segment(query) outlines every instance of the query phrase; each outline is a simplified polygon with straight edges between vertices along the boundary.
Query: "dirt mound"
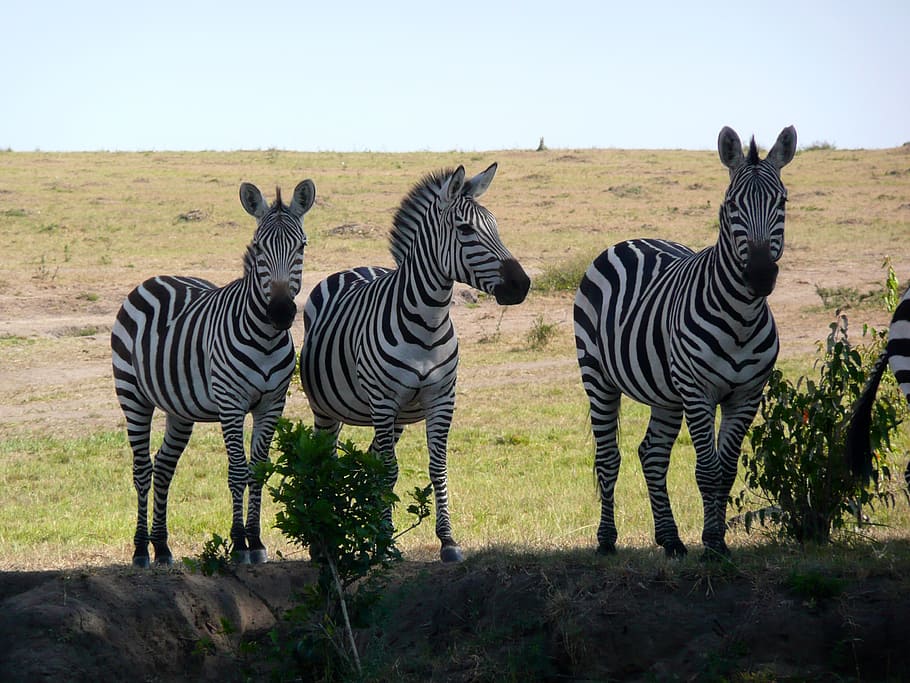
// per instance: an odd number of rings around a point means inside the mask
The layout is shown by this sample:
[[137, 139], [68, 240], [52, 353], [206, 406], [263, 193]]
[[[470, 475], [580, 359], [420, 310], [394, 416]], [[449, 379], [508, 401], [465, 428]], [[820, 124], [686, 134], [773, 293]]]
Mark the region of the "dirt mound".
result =
[[[648, 574], [610, 564], [468, 562], [455, 567], [409, 562], [395, 570], [396, 578], [380, 608], [376, 627], [357, 636], [376, 680], [735, 680], [745, 673], [762, 680], [899, 680], [910, 671], [906, 635], [910, 630], [910, 593], [902, 571], [860, 578], [816, 577], [800, 590], [778, 576], [748, 576], [735, 571], [657, 568]], [[265, 676], [263, 663], [241, 653], [241, 644], [262, 639], [293, 601], [294, 593], [315, 576], [311, 566], [295, 561], [238, 569], [234, 575], [207, 577], [179, 570], [142, 572], [118, 567], [71, 572], [8, 573], [0, 575], [0, 681], [193, 680], [240, 680], [251, 674]]]

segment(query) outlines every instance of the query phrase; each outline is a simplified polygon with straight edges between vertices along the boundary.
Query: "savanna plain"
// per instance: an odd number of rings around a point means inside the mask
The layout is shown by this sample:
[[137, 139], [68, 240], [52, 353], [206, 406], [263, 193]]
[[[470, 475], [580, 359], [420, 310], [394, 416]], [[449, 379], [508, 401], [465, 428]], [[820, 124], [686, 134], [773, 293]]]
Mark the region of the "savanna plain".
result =
[[[374, 680], [910, 680], [910, 509], [899, 478], [891, 482], [897, 503], [866, 511], [872, 524], [838, 535], [829, 547], [803, 547], [777, 539], [774, 528], [729, 530], [730, 563], [700, 563], [701, 503], [694, 481], [694, 453], [685, 429], [673, 451], [668, 488], [688, 558], [668, 561], [654, 544], [651, 514], [636, 451], [647, 422], [648, 410], [630, 401], [623, 404], [621, 443], [624, 457], [617, 487], [618, 555], [594, 555], [599, 506], [592, 470], [593, 443], [574, 351], [571, 311], [575, 285], [585, 265], [610, 244], [632, 237], [664, 237], [700, 250], [716, 241], [718, 208], [729, 178], [714, 151], [570, 150], [385, 154], [264, 151], [223, 153], [0, 153], [0, 639], [0, 680], [143, 680], [254, 679], [268, 675], [253, 646], [274, 626], [301, 586], [315, 577], [306, 556], [271, 527], [277, 508], [266, 496], [262, 520], [272, 562], [219, 577], [194, 575], [184, 568], [140, 572], [130, 567], [136, 506], [125, 427], [113, 390], [108, 336], [118, 307], [131, 287], [156, 274], [196, 275], [222, 285], [242, 275], [242, 256], [256, 224], [237, 199], [241, 181], [256, 183], [270, 201], [278, 185], [288, 194], [304, 178], [314, 179], [318, 197], [304, 224], [309, 238], [299, 307], [314, 284], [333, 271], [358, 265], [393, 265], [386, 238], [400, 200], [426, 172], [463, 164], [470, 176], [496, 161], [500, 168], [482, 203], [496, 215], [502, 239], [532, 277], [532, 291], [524, 304], [507, 308], [465, 286], [457, 286], [452, 313], [462, 343], [456, 414], [449, 442], [449, 487], [453, 529], [468, 558], [457, 566], [441, 566], [431, 521], [399, 539], [405, 560], [392, 571], [379, 620], [357, 634]], [[880, 301], [887, 257], [902, 283], [910, 282], [910, 146], [869, 152], [818, 145], [801, 150], [781, 174], [789, 192], [785, 249], [776, 291], [769, 298], [782, 341], [778, 366], [792, 379], [813, 373], [817, 349], [839, 307], [849, 316], [851, 339], [861, 343], [863, 323], [885, 329], [889, 318]], [[217, 425], [198, 425], [170, 488], [170, 545], [176, 557], [194, 557], [214, 532], [226, 536], [230, 522], [226, 455]], [[423, 426], [411, 426], [399, 443], [399, 495], [428, 482]], [[284, 417], [312, 423], [305, 397], [295, 379]], [[905, 422], [895, 446], [901, 471], [910, 457], [910, 430]], [[347, 427], [341, 435], [367, 447], [370, 432]], [[304, 333], [300, 315], [291, 330], [299, 349]], [[163, 420], [158, 418], [152, 444], [160, 442]]]

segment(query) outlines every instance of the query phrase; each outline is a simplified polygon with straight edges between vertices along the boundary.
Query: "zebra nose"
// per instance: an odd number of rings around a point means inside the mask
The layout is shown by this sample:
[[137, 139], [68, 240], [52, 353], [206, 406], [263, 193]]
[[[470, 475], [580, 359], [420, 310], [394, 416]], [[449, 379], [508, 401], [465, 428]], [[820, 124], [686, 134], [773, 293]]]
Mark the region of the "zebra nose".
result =
[[512, 258], [503, 262], [500, 268], [501, 283], [496, 286], [493, 293], [499, 305], [512, 305], [521, 303], [525, 299], [530, 287], [530, 279], [518, 262]]
[[779, 268], [773, 257], [769, 243], [760, 244], [750, 243], [748, 257], [743, 274], [747, 285], [753, 294], [758, 297], [766, 297], [772, 292], [775, 286]]
[[293, 297], [287, 284], [282, 286], [276, 284], [272, 286], [271, 295], [266, 310], [267, 316], [272, 325], [277, 329], [282, 330], [286, 330], [290, 328], [296, 316], [297, 308]]

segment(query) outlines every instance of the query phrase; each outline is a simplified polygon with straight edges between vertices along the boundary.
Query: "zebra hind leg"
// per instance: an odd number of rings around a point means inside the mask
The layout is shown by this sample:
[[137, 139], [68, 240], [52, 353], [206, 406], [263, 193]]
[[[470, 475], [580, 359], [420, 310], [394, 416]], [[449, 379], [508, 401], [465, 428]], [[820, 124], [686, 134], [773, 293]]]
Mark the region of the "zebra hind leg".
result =
[[145, 569], [150, 568], [148, 514], [148, 495], [151, 488], [153, 473], [153, 466], [149, 451], [150, 431], [154, 408], [150, 405], [139, 411], [137, 406], [125, 407], [124, 411], [127, 421], [129, 442], [133, 455], [133, 482], [137, 495], [137, 520], [134, 538], [134, 553], [132, 559], [133, 566]]
[[647, 430], [638, 452], [649, 493], [649, 497], [655, 528], [655, 539], [657, 544], [664, 548], [667, 557], [681, 557], [687, 554], [687, 548], [680, 538], [671, 507], [667, 490], [667, 475], [672, 447], [678, 435], [683, 417], [682, 410], [670, 410], [652, 407], [651, 416]]
[[612, 554], [616, 552], [617, 529], [615, 523], [614, 500], [614, 492], [621, 461], [621, 455], [617, 441], [620, 403], [621, 394], [605, 384], [599, 372], [592, 372], [590, 366], [582, 365], [583, 384], [590, 403], [590, 415], [593, 437], [595, 442], [594, 471], [601, 498], [601, 517], [597, 532], [598, 554]]

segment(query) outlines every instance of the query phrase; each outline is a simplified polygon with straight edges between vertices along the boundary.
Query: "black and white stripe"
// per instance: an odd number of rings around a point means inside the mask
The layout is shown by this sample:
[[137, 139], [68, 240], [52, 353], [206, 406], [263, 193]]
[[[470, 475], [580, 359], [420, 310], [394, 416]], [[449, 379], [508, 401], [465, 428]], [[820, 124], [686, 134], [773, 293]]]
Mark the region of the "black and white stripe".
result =
[[[144, 282], [128, 295], [117, 315], [111, 337], [113, 371], [117, 396], [124, 414], [133, 458], [133, 479], [139, 500], [133, 565], [149, 567], [148, 540], [152, 540], [158, 565], [174, 562], [167, 541], [167, 501], [170, 482], [196, 422], [220, 422], [229, 462], [228, 483], [233, 503], [232, 538], [235, 557], [240, 561], [266, 562], [267, 552], [260, 539], [261, 486], [251, 478], [251, 465], [266, 460], [275, 425], [282, 412], [295, 363], [294, 345], [289, 329], [297, 312], [294, 300], [300, 289], [306, 239], [301, 220], [315, 200], [315, 185], [308, 179], [297, 185], [291, 205], [283, 205], [279, 190], [275, 201], [270, 207], [256, 187], [244, 182], [240, 189], [241, 204], [259, 223], [245, 255], [243, 277], [219, 288], [207, 281], [190, 277], [157, 276]], [[153, 462], [149, 452], [150, 429], [155, 408], [166, 413], [166, 434]], [[249, 463], [244, 452], [243, 427], [247, 412], [254, 417]], [[153, 523], [150, 535], [147, 520], [148, 494], [154, 479]], [[246, 525], [243, 514], [243, 496], [249, 488]]]
[[430, 175], [412, 189], [396, 213], [389, 246], [398, 266], [394, 269], [366, 267], [335, 273], [315, 286], [304, 307], [305, 336], [300, 359], [301, 380], [315, 418], [315, 428], [338, 433], [343, 424], [375, 427], [371, 450], [383, 457], [389, 468], [389, 486], [394, 487], [398, 474], [394, 449], [405, 425], [425, 419], [429, 456], [429, 473], [435, 492], [437, 537], [441, 540], [443, 561], [458, 561], [462, 555], [450, 528], [447, 487], [447, 440], [454, 409], [458, 342], [449, 314], [455, 280], [494, 295], [499, 304], [517, 304], [524, 300], [530, 285], [529, 278], [501, 241], [494, 216], [477, 201], [491, 183], [497, 168], [495, 164], [468, 181], [463, 167]]
[[[889, 326], [888, 341], [884, 352], [879, 356], [862, 394], [854, 407], [846, 438], [846, 450], [851, 468], [855, 475], [861, 475], [868, 478], [871, 473], [872, 452], [869, 437], [872, 410], [878, 388], [885, 369], [889, 365], [896, 379], [901, 392], [910, 403], [910, 287], [901, 299], [893, 315]], [[905, 471], [905, 480], [910, 486], [910, 462]]]
[[[597, 535], [600, 552], [614, 552], [617, 533], [614, 518], [614, 489], [620, 464], [617, 436], [621, 394], [651, 406], [651, 418], [639, 451], [654, 517], [656, 542], [671, 556], [687, 553], [680, 539], [667, 494], [666, 477], [671, 450], [685, 417], [696, 453], [696, 479], [704, 503], [704, 547], [726, 555], [724, 518], [728, 495], [736, 475], [742, 440], [756, 413], [764, 386], [778, 354], [778, 336], [766, 298], [774, 287], [783, 246], [786, 193], [779, 172], [795, 155], [796, 133], [791, 127], [784, 129], [765, 160], [760, 159], [753, 139], [746, 157], [737, 133], [725, 127], [719, 135], [717, 150], [732, 179], [720, 210], [720, 229], [717, 243], [697, 253], [682, 245], [655, 239], [638, 239], [619, 243], [603, 252], [587, 270], [577, 292], [574, 309], [577, 356], [590, 407], [595, 446], [595, 471], [601, 494], [601, 519]], [[715, 439], [716, 407], [721, 406], [721, 427]]]

